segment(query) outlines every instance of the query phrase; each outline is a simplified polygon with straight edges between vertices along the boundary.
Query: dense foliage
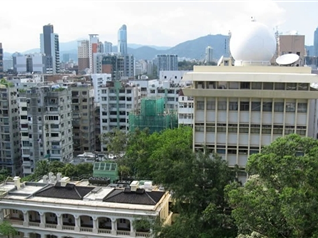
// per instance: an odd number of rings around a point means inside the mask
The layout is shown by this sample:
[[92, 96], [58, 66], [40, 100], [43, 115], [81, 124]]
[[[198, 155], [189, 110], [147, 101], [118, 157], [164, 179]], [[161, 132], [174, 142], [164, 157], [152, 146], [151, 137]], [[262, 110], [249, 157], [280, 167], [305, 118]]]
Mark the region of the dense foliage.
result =
[[156, 227], [151, 230], [157, 231], [156, 235], [161, 238], [196, 237], [235, 237], [237, 230], [230, 215], [230, 210], [228, 205], [224, 198], [224, 187], [235, 179], [235, 174], [219, 156], [201, 153], [195, 154], [192, 149], [192, 128], [188, 127], [181, 127], [174, 129], [167, 129], [162, 132], [149, 134], [149, 130], [137, 130], [133, 133], [127, 135], [125, 141], [123, 135], [119, 133], [111, 133], [122, 138], [112, 138], [107, 141], [114, 143], [107, 146], [107, 148], [114, 148], [114, 151], [110, 150], [109, 153], [115, 153], [115, 148], [120, 148], [116, 145], [119, 140], [123, 144], [122, 148], [126, 148], [124, 157], [119, 162], [126, 169], [133, 178], [144, 179], [151, 179], [155, 183], [163, 186], [172, 193], [174, 203], [172, 209], [179, 214], [172, 226]]
[[277, 237], [318, 237], [318, 158], [318, 141], [312, 138], [302, 137], [293, 134], [276, 140], [270, 145], [262, 149], [261, 153], [250, 156], [248, 161], [247, 170], [251, 176], [244, 187], [233, 184], [227, 187], [230, 203], [234, 209], [232, 213], [240, 232], [244, 234], [258, 233], [262, 237], [269, 237], [273, 238]]
[[48, 175], [49, 172], [53, 172], [55, 174], [59, 172], [64, 176], [81, 179], [82, 178], [88, 178], [92, 176], [93, 174], [93, 164], [89, 163], [83, 163], [76, 165], [68, 163], [65, 163], [58, 161], [39, 160], [37, 164], [34, 173], [30, 175], [23, 178], [21, 179], [24, 181], [36, 181], [42, 178], [42, 176], [47, 175]]

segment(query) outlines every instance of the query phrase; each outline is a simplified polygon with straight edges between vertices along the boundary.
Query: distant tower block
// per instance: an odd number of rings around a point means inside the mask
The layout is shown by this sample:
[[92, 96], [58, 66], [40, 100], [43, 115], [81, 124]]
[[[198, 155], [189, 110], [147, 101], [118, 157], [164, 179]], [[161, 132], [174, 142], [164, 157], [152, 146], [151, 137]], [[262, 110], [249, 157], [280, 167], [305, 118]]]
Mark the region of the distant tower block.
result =
[[210, 46], [208, 46], [205, 51], [205, 61], [206, 63], [210, 63], [213, 62], [213, 48]]

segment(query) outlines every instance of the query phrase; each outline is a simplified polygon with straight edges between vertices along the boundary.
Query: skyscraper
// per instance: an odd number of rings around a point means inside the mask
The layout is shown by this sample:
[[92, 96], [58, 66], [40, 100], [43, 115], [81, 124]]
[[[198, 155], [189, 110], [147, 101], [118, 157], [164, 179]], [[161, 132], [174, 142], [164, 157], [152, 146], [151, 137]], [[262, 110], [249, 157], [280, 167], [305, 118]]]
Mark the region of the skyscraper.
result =
[[105, 41], [104, 44], [104, 53], [109, 53], [113, 52], [112, 49], [112, 43], [110, 42]]
[[314, 56], [316, 56], [317, 58], [318, 54], [318, 27], [317, 27], [314, 33]]
[[122, 26], [118, 31], [118, 53], [120, 53], [122, 55], [127, 55], [128, 51], [127, 53], [127, 29], [126, 25], [122, 25]]
[[89, 34], [89, 66], [91, 73], [95, 73], [93, 69], [94, 69], [94, 53], [98, 53], [99, 43], [99, 39], [98, 34]]
[[45, 54], [46, 56], [46, 73], [54, 74], [59, 73], [60, 66], [59, 45], [59, 39], [58, 35], [54, 33], [53, 25], [49, 24], [44, 26], [43, 27], [43, 32], [40, 36], [41, 42], [41, 53]]
[[3, 78], [3, 52], [2, 43], [0, 43], [0, 79]]

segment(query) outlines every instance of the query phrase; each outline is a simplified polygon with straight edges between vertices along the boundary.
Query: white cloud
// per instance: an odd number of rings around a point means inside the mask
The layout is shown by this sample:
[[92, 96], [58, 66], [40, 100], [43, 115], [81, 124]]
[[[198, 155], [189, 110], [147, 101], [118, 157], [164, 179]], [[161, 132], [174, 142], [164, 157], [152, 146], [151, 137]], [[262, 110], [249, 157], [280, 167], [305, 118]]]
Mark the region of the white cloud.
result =
[[[50, 23], [54, 25], [54, 31], [59, 34], [60, 42], [65, 42], [79, 39], [88, 38], [88, 34], [92, 33], [99, 34], [100, 41], [109, 41], [117, 45], [117, 32], [121, 25], [126, 24], [128, 31], [128, 43], [145, 44], [163, 46], [173, 46], [184, 41], [193, 39], [210, 34], [228, 34], [229, 30], [236, 28], [239, 24], [249, 20], [252, 15], [259, 21], [274, 29], [277, 25], [280, 30], [285, 31], [292, 30], [283, 28], [292, 25], [292, 21], [306, 21], [303, 17], [292, 18], [296, 11], [306, 17], [307, 12], [301, 12], [297, 6], [303, 3], [295, 3], [292, 8], [290, 4], [267, 0], [239, 1], [157, 1], [153, 0], [137, 1], [78, 0], [2, 0], [2, 14], [0, 18], [0, 40], [3, 44], [4, 50], [8, 52], [23, 51], [33, 48], [39, 48], [39, 38], [43, 25]], [[309, 27], [308, 25], [318, 21], [318, 16], [312, 16], [316, 18], [306, 22], [306, 31], [301, 34], [312, 34], [316, 26]], [[307, 11], [315, 11], [317, 5], [306, 5]]]

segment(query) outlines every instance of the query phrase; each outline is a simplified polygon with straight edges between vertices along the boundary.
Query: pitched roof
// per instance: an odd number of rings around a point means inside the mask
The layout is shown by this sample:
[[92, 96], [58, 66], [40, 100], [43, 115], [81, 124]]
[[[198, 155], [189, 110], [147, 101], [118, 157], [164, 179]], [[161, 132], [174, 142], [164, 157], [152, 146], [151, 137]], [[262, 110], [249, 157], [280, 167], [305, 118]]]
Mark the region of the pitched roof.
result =
[[95, 188], [96, 187], [81, 186], [77, 186], [74, 184], [68, 184], [65, 186], [60, 186], [60, 184], [53, 185], [53, 184], [50, 186], [46, 187], [46, 188], [35, 193], [33, 196], [37, 197], [58, 198], [65, 199], [69, 199], [82, 200], [85, 195]]
[[133, 192], [128, 189], [114, 189], [113, 191], [106, 196], [103, 200], [104, 202], [125, 203], [130, 204], [151, 205], [156, 205], [160, 200], [164, 194], [166, 192], [158, 191], [147, 191], [139, 189], [138, 188], [136, 192]]

